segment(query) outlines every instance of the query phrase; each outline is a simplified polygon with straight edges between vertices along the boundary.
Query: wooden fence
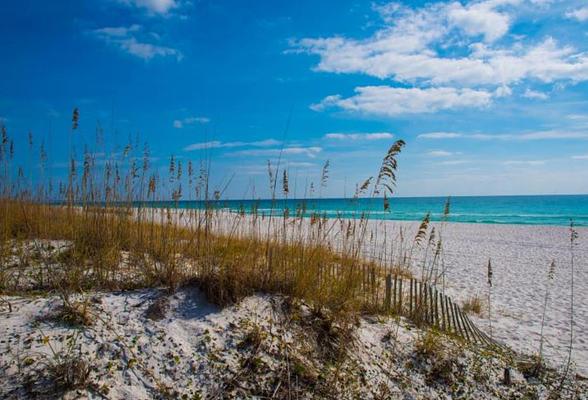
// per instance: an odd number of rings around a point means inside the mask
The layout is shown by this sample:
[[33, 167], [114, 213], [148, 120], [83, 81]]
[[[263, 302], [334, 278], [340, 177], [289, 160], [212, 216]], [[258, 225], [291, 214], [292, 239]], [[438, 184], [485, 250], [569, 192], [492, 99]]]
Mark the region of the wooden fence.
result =
[[398, 275], [387, 275], [385, 281], [384, 306], [385, 310], [406, 317], [415, 322], [432, 326], [444, 332], [458, 336], [471, 343], [495, 347], [500, 345], [479, 329], [451, 298], [430, 285], [419, 281], [413, 278], [404, 278]]

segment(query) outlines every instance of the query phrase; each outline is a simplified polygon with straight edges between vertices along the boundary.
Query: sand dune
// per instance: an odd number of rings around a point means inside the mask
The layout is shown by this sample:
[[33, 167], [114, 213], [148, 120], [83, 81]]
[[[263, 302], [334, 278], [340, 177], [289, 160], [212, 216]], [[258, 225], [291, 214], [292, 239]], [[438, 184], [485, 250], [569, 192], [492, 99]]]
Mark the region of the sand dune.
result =
[[[460, 302], [471, 296], [487, 297], [487, 263], [490, 258], [493, 267], [492, 308], [493, 337], [517, 350], [532, 354], [538, 352], [542, 316], [549, 265], [554, 260], [556, 265], [555, 277], [551, 284], [544, 330], [545, 341], [544, 352], [549, 362], [554, 366], [559, 366], [566, 360], [570, 338], [570, 292], [571, 274], [570, 227], [457, 223], [432, 223], [443, 237], [444, 261], [447, 268], [447, 293]], [[579, 371], [588, 376], [588, 258], [588, 228], [576, 228], [578, 238], [574, 247], [575, 268], [575, 283], [573, 359]], [[370, 220], [365, 236], [373, 237], [371, 241], [366, 239], [363, 250], [365, 256], [380, 255], [386, 245], [399, 238], [400, 229], [404, 230], [405, 238], [411, 239], [418, 229], [419, 222]], [[251, 216], [240, 217], [226, 213], [224, 217], [216, 220], [215, 229], [224, 232], [234, 231], [246, 234], [251, 232]], [[327, 240], [335, 248], [341, 245], [341, 229], [335, 226]], [[489, 333], [489, 322], [485, 314], [483, 317], [473, 317], [481, 329]], [[267, 230], [268, 219], [257, 218], [257, 231], [263, 235]], [[276, 218], [272, 223], [277, 230], [282, 229], [282, 218]], [[330, 220], [334, 226], [341, 222]]]

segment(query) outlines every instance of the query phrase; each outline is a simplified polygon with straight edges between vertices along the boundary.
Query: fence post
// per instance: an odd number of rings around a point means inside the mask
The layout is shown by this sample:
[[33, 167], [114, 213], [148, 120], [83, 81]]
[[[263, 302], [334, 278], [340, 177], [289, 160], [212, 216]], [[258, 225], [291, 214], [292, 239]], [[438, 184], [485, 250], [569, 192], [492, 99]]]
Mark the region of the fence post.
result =
[[453, 306], [453, 302], [447, 297], [448, 302], [447, 304], [450, 311], [452, 326], [453, 324], [453, 330], [455, 334], [458, 334], [458, 326], [456, 325], [456, 321], [455, 314]]
[[423, 315], [423, 283], [421, 282], [417, 282], [417, 283], [419, 287], [417, 298], [418, 304], [417, 302], [416, 310], [417, 314], [419, 314], [417, 318], [418, 318], [422, 319]]
[[464, 314], [464, 318], [467, 326], [470, 332], [473, 339], [474, 343], [477, 343], [479, 341], [481, 342], [480, 338], [475, 330], [473, 326], [473, 322], [472, 322], [467, 314]]
[[434, 308], [435, 324], [440, 330], [441, 325], [439, 321], [439, 312], [438, 308], [439, 294], [437, 290], [438, 289], [434, 289]]
[[390, 311], [391, 301], [391, 276], [389, 273], [386, 277], [385, 288], [385, 294], [384, 307], [386, 311]]
[[413, 311], [413, 278], [411, 278], [410, 280], [410, 284], [409, 301], [409, 315], [412, 315]]
[[446, 320], [446, 316], [445, 305], [444, 306], [445, 300], [445, 296], [443, 292], [440, 296], [441, 311], [442, 317], [442, 327], [443, 331], [448, 331], [448, 328]]
[[394, 275], [393, 294], [393, 307], [395, 311], [396, 313], [397, 311], [397, 300], [398, 282], [398, 275]]
[[429, 321], [429, 307], [428, 303], [429, 301], [429, 297], [427, 294], [427, 284], [423, 282], [422, 284], [421, 282], [421, 292], [423, 296], [421, 303], [421, 314], [424, 321], [424, 322], [428, 323]]
[[457, 326], [460, 333], [460, 336], [465, 339], [466, 337], [466, 335], [464, 331], [463, 330], [462, 325], [460, 319], [459, 311], [458, 306], [454, 303], [453, 302], [454, 314], [454, 315], [456, 319], [456, 326]]
[[466, 338], [466, 339], [469, 343], [470, 339], [470, 337], [468, 329], [465, 323], [464, 316], [465, 316], [463, 312], [458, 308], [458, 313]]
[[[387, 274], [385, 278], [385, 290], [384, 307], [387, 312], [391, 310], [400, 315], [411, 317], [417, 323], [428, 323], [447, 333], [454, 334], [471, 343], [493, 346], [497, 343], [477, 327], [465, 312], [448, 296], [444, 292], [440, 292], [437, 288], [413, 278], [409, 278], [408, 299], [408, 305], [407, 310], [403, 309], [404, 295], [402, 276]], [[366, 278], [366, 283], [376, 285], [373, 281], [372, 271], [367, 271]]]
[[435, 324], [436, 322], [435, 309], [435, 299], [433, 296], [433, 289], [431, 285], [429, 283], [428, 287], [429, 289], [430, 309], [430, 322], [431, 324]]
[[398, 308], [398, 313], [401, 314], [402, 314], [403, 310], [402, 311], [403, 296], [403, 292], [402, 285], [403, 287], [403, 282], [402, 278], [399, 278], [399, 288], [398, 293], [399, 291]]

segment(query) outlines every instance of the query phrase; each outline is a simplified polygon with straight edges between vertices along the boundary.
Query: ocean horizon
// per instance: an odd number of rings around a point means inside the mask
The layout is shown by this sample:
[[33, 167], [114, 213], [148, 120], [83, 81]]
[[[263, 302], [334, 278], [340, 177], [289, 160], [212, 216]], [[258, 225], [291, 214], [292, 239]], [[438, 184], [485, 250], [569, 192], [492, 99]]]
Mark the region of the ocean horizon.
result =
[[500, 196], [460, 196], [450, 197], [450, 214], [445, 218], [444, 210], [447, 197], [394, 197], [389, 199], [390, 208], [384, 211], [383, 198], [343, 198], [269, 199], [215, 200], [206, 202], [197, 200], [169, 201], [157, 201], [147, 204], [152, 207], [175, 207], [183, 209], [203, 208], [207, 205], [219, 209], [223, 209], [233, 212], [251, 213], [256, 212], [263, 215], [282, 215], [287, 208], [291, 216], [299, 210], [304, 210], [304, 217], [317, 213], [328, 218], [360, 218], [363, 214], [367, 219], [409, 221], [419, 221], [429, 212], [431, 221], [442, 221], [466, 223], [568, 226], [572, 220], [575, 226], [588, 226], [588, 195], [502, 195]]

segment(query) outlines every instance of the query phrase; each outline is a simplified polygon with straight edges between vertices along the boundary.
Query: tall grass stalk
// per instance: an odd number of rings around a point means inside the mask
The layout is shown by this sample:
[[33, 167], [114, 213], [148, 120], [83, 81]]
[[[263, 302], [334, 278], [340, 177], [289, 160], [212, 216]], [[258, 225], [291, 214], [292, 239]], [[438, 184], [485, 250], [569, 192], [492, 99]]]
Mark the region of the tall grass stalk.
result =
[[539, 365], [543, 364], [542, 363], [543, 356], [544, 336], [544, 330], [546, 315], [550, 292], [551, 285], [555, 275], [555, 271], [556, 265], [554, 259], [550, 264], [547, 275], [545, 293], [542, 315], [541, 323], [539, 348], [537, 360]]
[[491, 304], [492, 288], [493, 285], [492, 281], [493, 275], [493, 271], [491, 261], [489, 258], [487, 266], [487, 270], [488, 300], [488, 314], [489, 330], [490, 338], [494, 337], [493, 336], [492, 325], [492, 302]]
[[569, 343], [566, 363], [565, 363], [563, 375], [559, 390], [560, 392], [568, 376], [572, 361], [573, 348], [574, 342], [574, 286], [575, 264], [575, 247], [577, 246], [578, 234], [575, 228], [574, 221], [570, 219], [569, 232], [569, 246], [570, 268], [570, 321], [569, 319], [570, 326]]

